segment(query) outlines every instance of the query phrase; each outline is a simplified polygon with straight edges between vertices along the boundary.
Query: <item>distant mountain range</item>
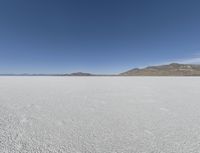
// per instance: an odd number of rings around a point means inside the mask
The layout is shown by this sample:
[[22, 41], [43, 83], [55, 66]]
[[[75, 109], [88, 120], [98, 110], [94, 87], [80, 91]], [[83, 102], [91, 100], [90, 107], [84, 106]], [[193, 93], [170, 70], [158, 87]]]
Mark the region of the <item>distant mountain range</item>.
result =
[[172, 63], [168, 65], [152, 66], [140, 69], [138, 68], [132, 69], [128, 71], [124, 72], [119, 75], [124, 76], [200, 76], [200, 65], [186, 64], [185, 64]]
[[65, 74], [32, 74], [28, 73], [18, 74], [0, 74], [0, 76], [112, 76], [114, 75], [99, 74], [86, 73], [82, 72], [77, 72], [68, 74], [67, 73]]
[[155, 66], [151, 66], [144, 68], [135, 68], [119, 74], [108, 75], [100, 74], [96, 74], [88, 73], [78, 72], [67, 74], [30, 74], [26, 73], [22, 74], [0, 74], [0, 76], [200, 76], [200, 65], [189, 64], [185, 64], [171, 63], [172, 64], [164, 65]]

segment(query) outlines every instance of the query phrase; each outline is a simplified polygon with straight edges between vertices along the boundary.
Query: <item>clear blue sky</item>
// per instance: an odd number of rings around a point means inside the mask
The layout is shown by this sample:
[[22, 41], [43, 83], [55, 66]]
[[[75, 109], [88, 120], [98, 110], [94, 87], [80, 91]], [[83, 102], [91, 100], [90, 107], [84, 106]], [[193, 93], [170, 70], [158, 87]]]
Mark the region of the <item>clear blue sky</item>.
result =
[[131, 68], [175, 61], [200, 63], [200, 0], [0, 0], [0, 73], [65, 73], [79, 71], [98, 73], [116, 73], [124, 71]]

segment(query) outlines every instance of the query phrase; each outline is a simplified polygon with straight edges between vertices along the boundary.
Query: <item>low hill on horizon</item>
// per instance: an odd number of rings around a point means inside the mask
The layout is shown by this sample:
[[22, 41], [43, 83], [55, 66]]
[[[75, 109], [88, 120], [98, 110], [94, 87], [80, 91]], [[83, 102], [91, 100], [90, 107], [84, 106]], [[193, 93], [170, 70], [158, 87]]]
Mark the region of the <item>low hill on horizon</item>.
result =
[[138, 69], [140, 68], [135, 68], [119, 74], [121, 76], [200, 76], [200, 65], [190, 64], [184, 64], [172, 63], [167, 65], [151, 66], [144, 68]]
[[68, 76], [94, 76], [95, 74], [88, 73], [80, 72], [76, 72], [68, 74]]

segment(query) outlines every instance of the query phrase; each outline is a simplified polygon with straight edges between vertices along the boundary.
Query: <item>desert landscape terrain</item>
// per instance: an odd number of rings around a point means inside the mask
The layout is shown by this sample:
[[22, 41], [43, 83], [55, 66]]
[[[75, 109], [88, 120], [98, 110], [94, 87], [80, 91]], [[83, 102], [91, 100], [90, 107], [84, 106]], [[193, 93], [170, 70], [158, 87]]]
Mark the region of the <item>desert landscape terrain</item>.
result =
[[49, 77], [30, 77], [21, 76], [3, 77], [0, 77], [0, 149], [2, 153], [38, 153], [42, 152], [47, 153], [173, 153], [198, 153], [200, 150], [200, 113], [199, 109], [200, 105], [199, 101], [200, 97], [200, 77]]

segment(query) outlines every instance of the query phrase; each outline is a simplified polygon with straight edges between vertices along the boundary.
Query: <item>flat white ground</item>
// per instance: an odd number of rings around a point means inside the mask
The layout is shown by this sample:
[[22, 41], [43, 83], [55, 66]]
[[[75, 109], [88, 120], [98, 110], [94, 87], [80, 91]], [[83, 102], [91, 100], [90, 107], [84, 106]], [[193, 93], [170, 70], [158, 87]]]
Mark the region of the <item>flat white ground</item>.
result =
[[196, 77], [0, 77], [0, 152], [4, 153], [101, 153], [200, 153], [200, 78]]

